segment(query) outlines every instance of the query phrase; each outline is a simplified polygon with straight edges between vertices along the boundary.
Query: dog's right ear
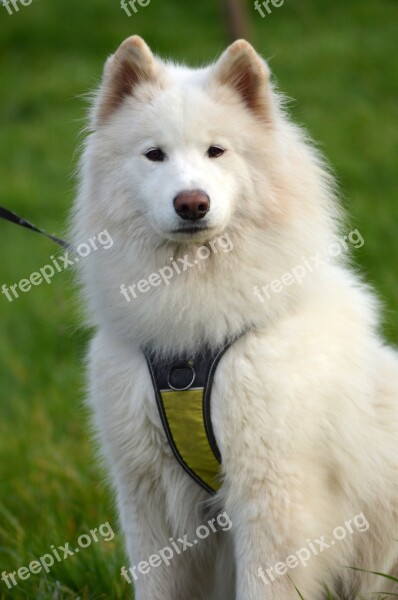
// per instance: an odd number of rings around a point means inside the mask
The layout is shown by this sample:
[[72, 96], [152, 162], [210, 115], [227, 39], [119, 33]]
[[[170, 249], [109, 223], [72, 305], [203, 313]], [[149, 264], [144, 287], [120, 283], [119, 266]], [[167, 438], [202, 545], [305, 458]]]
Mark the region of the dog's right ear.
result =
[[124, 99], [134, 93], [134, 88], [141, 83], [154, 80], [156, 75], [156, 61], [150, 49], [142, 38], [136, 35], [126, 39], [120, 46], [114, 55], [111, 56], [106, 62], [97, 106], [95, 112], [94, 119], [95, 125], [100, 125], [104, 123], [116, 109], [120, 106]]

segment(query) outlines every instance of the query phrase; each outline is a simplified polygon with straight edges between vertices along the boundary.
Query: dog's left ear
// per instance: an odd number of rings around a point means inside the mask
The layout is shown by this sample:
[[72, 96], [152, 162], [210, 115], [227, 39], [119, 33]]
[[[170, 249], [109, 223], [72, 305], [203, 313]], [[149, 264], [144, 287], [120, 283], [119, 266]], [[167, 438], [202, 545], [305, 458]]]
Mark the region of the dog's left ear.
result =
[[213, 75], [218, 83], [231, 87], [237, 92], [247, 107], [257, 116], [264, 120], [269, 121], [271, 116], [271, 110], [270, 71], [267, 65], [248, 42], [242, 39], [236, 41], [226, 49], [214, 67]]

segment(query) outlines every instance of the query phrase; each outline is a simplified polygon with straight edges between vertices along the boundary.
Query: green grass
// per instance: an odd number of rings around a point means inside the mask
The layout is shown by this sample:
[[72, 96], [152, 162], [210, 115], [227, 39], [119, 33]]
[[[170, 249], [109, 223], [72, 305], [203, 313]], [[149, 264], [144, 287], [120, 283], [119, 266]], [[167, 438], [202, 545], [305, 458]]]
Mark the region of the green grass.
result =
[[[2, 395], [0, 414], [0, 570], [13, 571], [67, 541], [74, 543], [79, 535], [108, 520], [117, 534], [113, 542], [96, 544], [56, 565], [46, 578], [34, 574], [10, 593], [0, 580], [0, 598], [58, 599], [75, 598], [129, 598], [130, 588], [123, 583], [118, 570], [126, 561], [112, 501], [87, 430], [88, 420], [82, 401], [84, 390], [82, 360], [88, 332], [79, 328], [78, 312], [74, 307], [74, 291], [69, 273], [59, 273], [51, 285], [43, 284], [11, 303], [1, 294], [0, 376]], [[127, 34], [140, 33], [157, 52], [198, 65], [214, 58], [227, 44], [217, 0], [154, 0], [130, 19], [120, 8], [118, 0], [37, 0], [10, 16], [0, 5], [0, 202], [46, 229], [62, 235], [74, 192], [73, 172], [86, 106], [80, 97], [97, 83], [104, 59]], [[294, 119], [305, 125], [319, 142], [338, 175], [353, 227], [358, 227], [366, 243], [356, 256], [369, 281], [375, 284], [386, 306], [386, 333], [391, 341], [398, 341], [397, 303], [398, 299], [397, 244], [395, 227], [398, 217], [396, 195], [398, 144], [398, 110], [397, 101], [398, 63], [394, 54], [398, 8], [397, 0], [362, 1], [289, 0], [264, 20], [249, 5], [252, 19], [252, 42], [269, 58], [282, 90], [295, 100], [290, 104]], [[13, 284], [47, 263], [56, 249], [49, 241], [0, 221], [0, 283]]]
[[[396, 591], [398, 591], [398, 578], [390, 575], [378, 572], [361, 569], [353, 567], [350, 567], [352, 570], [363, 573], [370, 573], [379, 577], [382, 585], [383, 580], [393, 581], [396, 585]], [[377, 600], [387, 600], [387, 598], [398, 598], [398, 593], [378, 591], [368, 592], [365, 596], [361, 595], [362, 600], [365, 600], [365, 598], [377, 598]], [[329, 589], [325, 584], [325, 600], [339, 600]], [[309, 600], [304, 598], [300, 591], [289, 577], [291, 581], [292, 585], [300, 600]]]

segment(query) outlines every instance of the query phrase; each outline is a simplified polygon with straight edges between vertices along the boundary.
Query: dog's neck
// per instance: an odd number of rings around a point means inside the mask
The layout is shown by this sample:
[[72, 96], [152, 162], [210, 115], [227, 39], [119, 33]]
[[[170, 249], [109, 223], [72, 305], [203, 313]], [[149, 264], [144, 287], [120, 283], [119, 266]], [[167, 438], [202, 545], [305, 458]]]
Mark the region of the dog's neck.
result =
[[[267, 326], [292, 310], [292, 305], [300, 302], [304, 284], [287, 287], [279, 292], [259, 295], [255, 292], [264, 288], [296, 264], [295, 254], [288, 260], [277, 260], [278, 253], [272, 253], [272, 244], [260, 235], [253, 231], [251, 239], [245, 239], [238, 233], [232, 231], [228, 233], [233, 247], [219, 248], [216, 253], [206, 244], [177, 245], [165, 244], [152, 248], [141, 242], [130, 246], [127, 262], [125, 247], [119, 259], [115, 256], [110, 264], [106, 264], [111, 255], [103, 254], [99, 270], [108, 272], [102, 281], [107, 286], [94, 300], [94, 314], [100, 313], [99, 323], [105, 324], [113, 334], [129, 340], [139, 346], [157, 347], [160, 353], [174, 353], [190, 351], [205, 344], [215, 347], [249, 327], [255, 328]], [[162, 271], [166, 266], [170, 275], [168, 280], [161, 278]], [[141, 284], [141, 292], [139, 281], [154, 281], [156, 285]], [[125, 296], [119, 290], [121, 282], [125, 284]], [[203, 257], [208, 254], [208, 258], [198, 258], [198, 250]], [[115, 243], [115, 253], [118, 253], [119, 244]], [[115, 265], [124, 265], [121, 271]]]

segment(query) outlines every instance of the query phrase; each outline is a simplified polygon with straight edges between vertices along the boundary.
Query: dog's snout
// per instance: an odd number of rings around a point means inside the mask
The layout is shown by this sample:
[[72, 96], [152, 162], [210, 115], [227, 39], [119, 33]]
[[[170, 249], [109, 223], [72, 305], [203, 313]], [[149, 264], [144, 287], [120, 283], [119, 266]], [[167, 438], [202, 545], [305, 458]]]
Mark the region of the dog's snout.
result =
[[182, 219], [194, 221], [201, 219], [206, 215], [210, 207], [210, 199], [208, 195], [201, 191], [186, 191], [178, 194], [174, 199], [174, 207], [176, 212]]

